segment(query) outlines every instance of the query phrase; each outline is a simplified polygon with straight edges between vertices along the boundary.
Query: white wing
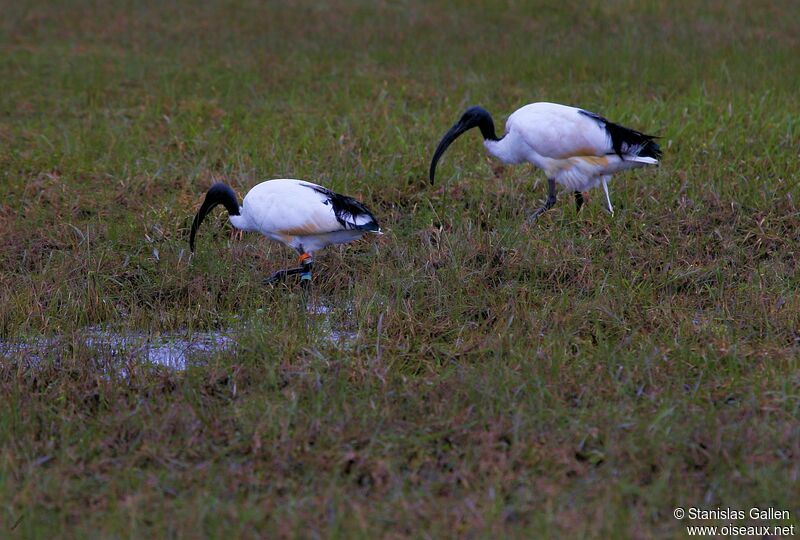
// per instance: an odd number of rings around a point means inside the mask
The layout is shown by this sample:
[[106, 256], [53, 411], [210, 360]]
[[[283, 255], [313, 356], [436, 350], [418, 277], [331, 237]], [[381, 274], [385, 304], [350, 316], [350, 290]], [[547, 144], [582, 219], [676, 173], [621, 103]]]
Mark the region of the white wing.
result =
[[244, 213], [255, 228], [263, 233], [269, 232], [287, 236], [301, 236], [319, 234], [342, 230], [345, 229], [337, 219], [332, 205], [328, 203], [326, 195], [313, 189], [318, 186], [309, 182], [291, 179], [277, 179], [261, 183], [252, 188], [243, 201]]
[[535, 152], [544, 157], [555, 159], [583, 156], [603, 156], [613, 152], [611, 140], [605, 129], [594, 119], [581, 113], [581, 109], [557, 104], [543, 102], [526, 105], [514, 112], [507, 120], [506, 131], [517, 135]]

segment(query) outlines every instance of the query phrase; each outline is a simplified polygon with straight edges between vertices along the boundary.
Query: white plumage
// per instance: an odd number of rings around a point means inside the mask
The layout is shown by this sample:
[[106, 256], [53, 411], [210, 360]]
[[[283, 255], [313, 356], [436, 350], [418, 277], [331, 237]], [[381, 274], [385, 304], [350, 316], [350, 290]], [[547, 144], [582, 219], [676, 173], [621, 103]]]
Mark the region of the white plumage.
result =
[[609, 211], [614, 213], [606, 185], [612, 175], [620, 171], [658, 163], [661, 152], [653, 137], [613, 123], [598, 115], [581, 109], [552, 103], [541, 102], [527, 105], [514, 112], [506, 122], [506, 134], [501, 138], [496, 137], [493, 120], [488, 112], [477, 106], [467, 110], [459, 121], [445, 134], [435, 152], [430, 166], [430, 178], [433, 183], [437, 161], [455, 139], [470, 128], [478, 127], [481, 131], [487, 151], [504, 163], [511, 164], [528, 162], [543, 170], [548, 177], [549, 191], [547, 203], [530, 217], [534, 219], [555, 203], [555, 183], [560, 184], [576, 192], [576, 202], [579, 210], [583, 202], [581, 192], [603, 184]]
[[352, 198], [335, 193], [324, 187], [306, 181], [291, 179], [277, 179], [259, 183], [247, 193], [240, 206], [233, 190], [224, 183], [214, 184], [209, 190], [203, 203], [194, 220], [190, 235], [190, 247], [193, 252], [196, 232], [205, 217], [216, 205], [223, 204], [227, 210], [231, 224], [237, 229], [258, 232], [271, 239], [291, 247], [299, 253], [302, 266], [278, 272], [267, 281], [274, 281], [288, 275], [302, 272], [304, 278], [309, 280], [313, 252], [332, 244], [346, 243], [357, 239], [369, 232], [380, 233], [380, 228], [375, 218], [364, 205]]

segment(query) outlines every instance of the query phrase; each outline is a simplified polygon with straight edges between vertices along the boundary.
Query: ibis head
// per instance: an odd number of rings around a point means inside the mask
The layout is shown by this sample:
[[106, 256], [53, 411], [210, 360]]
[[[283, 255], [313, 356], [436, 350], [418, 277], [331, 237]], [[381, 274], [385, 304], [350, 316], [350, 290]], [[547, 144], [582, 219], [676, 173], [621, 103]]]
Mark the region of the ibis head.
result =
[[224, 205], [230, 216], [235, 216], [240, 215], [240, 207], [235, 192], [226, 184], [219, 182], [213, 185], [208, 191], [201, 207], [195, 217], [192, 224], [190, 235], [190, 250], [194, 253], [195, 241], [195, 235], [200, 225], [208, 213], [215, 207], [220, 204]]
[[484, 139], [489, 140], [498, 140], [491, 115], [484, 109], [478, 106], [473, 106], [466, 110], [458, 122], [449, 129], [444, 135], [436, 149], [431, 162], [429, 176], [431, 184], [434, 184], [435, 171], [437, 163], [440, 158], [453, 141], [466, 131], [475, 127], [479, 128]]

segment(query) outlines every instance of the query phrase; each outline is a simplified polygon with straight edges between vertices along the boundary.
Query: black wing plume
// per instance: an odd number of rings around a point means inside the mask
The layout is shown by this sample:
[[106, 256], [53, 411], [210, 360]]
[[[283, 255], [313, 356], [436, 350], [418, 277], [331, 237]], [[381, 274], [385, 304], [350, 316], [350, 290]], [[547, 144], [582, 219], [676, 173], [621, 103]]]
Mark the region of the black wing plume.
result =
[[661, 149], [655, 141], [658, 137], [645, 134], [641, 132], [616, 124], [597, 114], [580, 109], [580, 113], [598, 122], [601, 127], [605, 128], [611, 139], [614, 153], [623, 159], [623, 153], [631, 152], [634, 148], [638, 148], [637, 156], [660, 159], [662, 155]]
[[[374, 216], [365, 205], [353, 198], [336, 193], [324, 187], [315, 185], [310, 187], [315, 191], [327, 197], [326, 203], [331, 204], [336, 218], [340, 225], [346, 229], [351, 229], [373, 231], [378, 232], [380, 228]], [[366, 217], [370, 220], [360, 225], [356, 225], [355, 220], [359, 217]]]

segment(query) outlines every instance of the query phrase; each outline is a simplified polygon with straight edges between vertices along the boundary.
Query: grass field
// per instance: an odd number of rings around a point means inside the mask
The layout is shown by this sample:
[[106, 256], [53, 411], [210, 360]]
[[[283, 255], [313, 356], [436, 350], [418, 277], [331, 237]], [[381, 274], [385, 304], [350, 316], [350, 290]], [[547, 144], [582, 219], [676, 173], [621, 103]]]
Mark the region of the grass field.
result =
[[[0, 358], [0, 536], [10, 538], [543, 537], [686, 537], [686, 522], [673, 519], [674, 507], [788, 509], [792, 517], [769, 525], [798, 524], [800, 453], [800, 2], [707, 1], [473, 2], [186, 2], [1, 1], [0, 28], [0, 340], [7, 344], [49, 339], [56, 343], [37, 359], [26, 349]], [[475, 132], [459, 140], [440, 163], [436, 186], [427, 183], [427, 167], [437, 141], [468, 105], [483, 104], [501, 126], [512, 111], [533, 100], [575, 104], [662, 138], [662, 166], [616, 176], [610, 187], [617, 215], [604, 213], [602, 190], [593, 191], [579, 216], [567, 195], [529, 229], [522, 221], [547, 193], [543, 174], [528, 166], [502, 167], [487, 158]], [[242, 195], [261, 179], [286, 177], [307, 178], [361, 199], [375, 212], [387, 235], [319, 253], [310, 303], [329, 308], [327, 316], [308, 311], [298, 287], [263, 287], [261, 278], [289, 263], [294, 254], [255, 235], [234, 239], [221, 211], [202, 226], [195, 257], [188, 257], [188, 227], [207, 187], [224, 179]], [[231, 332], [236, 353], [220, 352], [177, 371], [87, 346], [81, 333], [99, 327], [123, 333]], [[331, 327], [350, 336], [345, 342], [330, 339]]]

